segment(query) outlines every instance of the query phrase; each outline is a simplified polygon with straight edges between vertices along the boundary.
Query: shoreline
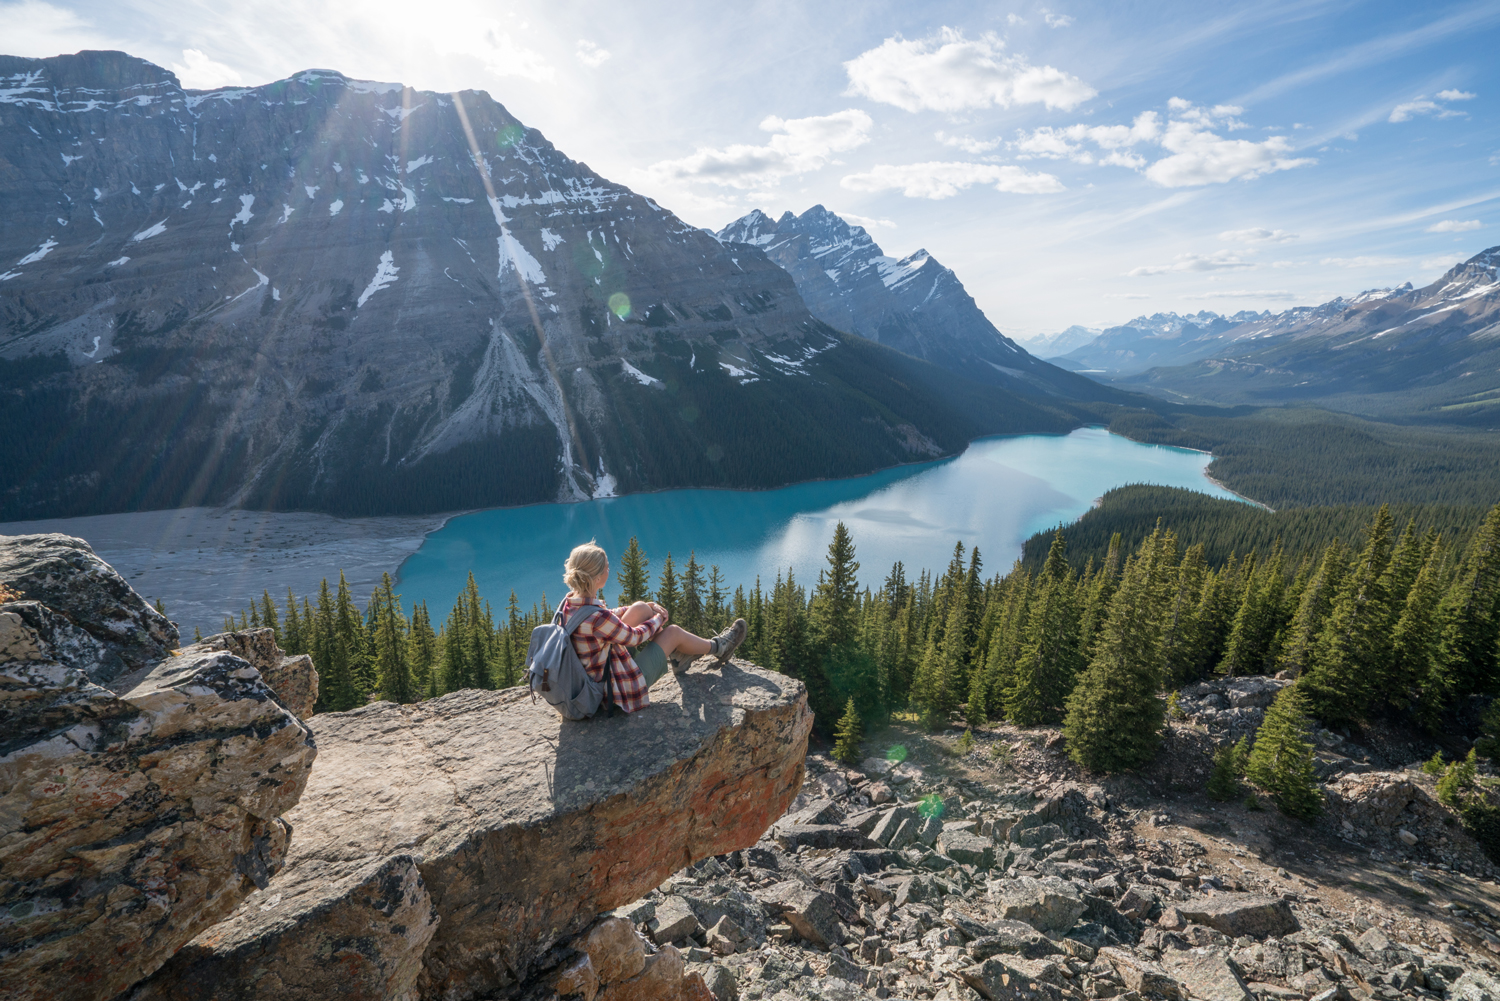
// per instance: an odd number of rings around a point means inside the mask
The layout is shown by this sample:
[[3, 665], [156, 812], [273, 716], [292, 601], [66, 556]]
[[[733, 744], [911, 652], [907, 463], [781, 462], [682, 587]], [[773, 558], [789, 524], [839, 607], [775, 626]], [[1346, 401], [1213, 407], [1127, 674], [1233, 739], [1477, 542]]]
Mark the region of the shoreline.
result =
[[[980, 435], [953, 454], [896, 464], [850, 477], [822, 477], [769, 487], [669, 487], [609, 497], [480, 508], [416, 515], [391, 515], [349, 518], [316, 512], [272, 512], [233, 508], [197, 507], [0, 523], [0, 535], [58, 532], [83, 538], [147, 600], [161, 600], [187, 640], [195, 627], [207, 634], [221, 630], [224, 616], [238, 613], [271, 586], [276, 586], [279, 611], [289, 585], [298, 597], [315, 597], [324, 577], [335, 587], [341, 570], [356, 600], [362, 603], [387, 572], [399, 583], [404, 565], [431, 536], [456, 518], [485, 511], [614, 500], [629, 496], [697, 490], [761, 493], [834, 480], [858, 481], [910, 467], [917, 470], [956, 460], [979, 441], [1025, 437], [1065, 437], [1083, 429], [1115, 434], [1105, 424], [1087, 423], [1064, 432], [1020, 432]], [[1228, 488], [1205, 471], [1204, 479], [1244, 502], [1271, 509]], [[1211, 455], [1202, 450], [1119, 437], [1135, 443]]]
[[242, 509], [197, 507], [0, 523], [0, 535], [60, 533], [83, 539], [148, 601], [162, 601], [169, 619], [178, 623], [184, 641], [190, 640], [196, 627], [206, 635], [222, 630], [224, 616], [238, 613], [272, 587], [281, 613], [288, 586], [300, 597], [315, 597], [324, 578], [335, 588], [341, 571], [360, 605], [387, 572], [394, 577], [404, 559], [420, 547], [428, 535], [462, 512], [350, 519], [309, 512], [261, 512]]

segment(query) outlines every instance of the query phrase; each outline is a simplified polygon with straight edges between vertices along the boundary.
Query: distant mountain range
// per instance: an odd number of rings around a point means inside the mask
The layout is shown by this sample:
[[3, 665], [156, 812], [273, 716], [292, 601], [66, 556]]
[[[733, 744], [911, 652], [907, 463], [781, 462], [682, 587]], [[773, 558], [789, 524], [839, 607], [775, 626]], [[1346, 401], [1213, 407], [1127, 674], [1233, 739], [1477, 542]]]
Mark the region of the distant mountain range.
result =
[[1500, 421], [1500, 246], [1481, 252], [1422, 289], [1407, 284], [1275, 313], [1240, 313], [1233, 316], [1159, 314], [1104, 331], [1095, 341], [1055, 360], [1118, 386], [1147, 390], [1179, 402], [1265, 405], [1305, 401], [1365, 415], [1495, 428]]
[[1053, 359], [1092, 342], [1102, 332], [1103, 328], [1092, 328], [1079, 325], [1073, 325], [1062, 331], [1049, 334], [1044, 333], [1025, 337], [1015, 337], [1015, 341], [1036, 357], [1044, 359]]
[[1045, 354], [1053, 363], [1074, 371], [1115, 374], [1140, 372], [1157, 365], [1178, 363], [1200, 351], [1211, 351], [1220, 335], [1240, 324], [1269, 315], [1246, 311], [1228, 317], [1208, 310], [1183, 316], [1171, 311], [1138, 317], [1121, 325], [1104, 329], [1087, 342], [1064, 352]]
[[1069, 429], [1089, 418], [1072, 401], [1135, 398], [1031, 358], [985, 320], [954, 275], [924, 254], [889, 263], [862, 231], [821, 210], [776, 222], [748, 217], [718, 239], [565, 155], [482, 92], [435, 94], [314, 69], [262, 87], [185, 91], [171, 72], [120, 52], [87, 52], [48, 59], [0, 58], [0, 438], [0, 520], [206, 503], [361, 513], [440, 510], [590, 497], [686, 485], [761, 486], [853, 473], [956, 451], [980, 433]]

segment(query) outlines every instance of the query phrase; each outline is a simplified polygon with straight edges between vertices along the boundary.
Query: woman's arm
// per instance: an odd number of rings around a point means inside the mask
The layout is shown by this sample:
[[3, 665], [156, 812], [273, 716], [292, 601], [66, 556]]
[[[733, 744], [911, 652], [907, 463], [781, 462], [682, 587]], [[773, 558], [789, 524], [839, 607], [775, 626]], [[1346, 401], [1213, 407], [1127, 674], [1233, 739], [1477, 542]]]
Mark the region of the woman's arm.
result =
[[[653, 614], [643, 622], [635, 625], [628, 625], [615, 611], [605, 610], [603, 614], [595, 616], [592, 622], [592, 634], [603, 639], [610, 643], [629, 647], [638, 646], [649, 641], [656, 636], [665, 625], [665, 613]], [[634, 606], [626, 610], [627, 616]]]

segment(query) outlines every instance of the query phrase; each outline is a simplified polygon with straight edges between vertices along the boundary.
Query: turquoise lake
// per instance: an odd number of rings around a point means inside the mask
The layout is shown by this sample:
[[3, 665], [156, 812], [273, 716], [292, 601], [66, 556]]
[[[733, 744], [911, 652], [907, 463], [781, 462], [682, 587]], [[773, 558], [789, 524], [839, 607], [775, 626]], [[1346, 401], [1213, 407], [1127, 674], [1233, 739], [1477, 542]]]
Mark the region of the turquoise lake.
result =
[[[855, 541], [861, 583], [876, 587], [899, 559], [912, 579], [924, 568], [940, 571], [947, 565], [956, 541], [980, 548], [987, 574], [1008, 570], [1030, 534], [1078, 519], [1106, 490], [1128, 484], [1145, 483], [1187, 488], [1227, 499], [1236, 496], [1207, 479], [1208, 453], [1139, 443], [1097, 428], [1084, 428], [1065, 435], [1000, 436], [976, 440], [958, 457], [894, 468], [862, 477], [806, 483], [765, 491], [677, 490], [574, 503], [494, 509], [454, 517], [401, 565], [398, 589], [407, 610], [424, 599], [435, 621], [444, 618], [472, 569], [481, 593], [500, 612], [513, 588], [525, 609], [545, 595], [554, 605], [566, 590], [561, 581], [562, 564], [572, 546], [593, 538], [608, 551], [615, 571], [631, 536], [637, 537], [649, 558], [653, 587], [669, 551], [680, 569], [692, 550], [701, 564], [719, 566], [729, 590], [742, 583], [749, 590], [758, 575], [768, 591], [778, 572], [793, 568], [800, 583], [815, 585], [836, 522], [844, 521]], [[606, 594], [613, 601], [619, 594], [613, 578]]]

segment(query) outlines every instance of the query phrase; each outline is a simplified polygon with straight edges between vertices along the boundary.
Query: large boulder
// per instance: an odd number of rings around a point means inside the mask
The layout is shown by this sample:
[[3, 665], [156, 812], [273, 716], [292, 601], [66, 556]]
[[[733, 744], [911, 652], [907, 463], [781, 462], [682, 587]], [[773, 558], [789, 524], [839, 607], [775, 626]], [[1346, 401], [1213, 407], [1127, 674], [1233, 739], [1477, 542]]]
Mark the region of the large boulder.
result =
[[[231, 924], [191, 943], [192, 962], [169, 965], [137, 991], [138, 998], [312, 997], [325, 965], [362, 948], [355, 938], [316, 957], [300, 947], [306, 940], [338, 941], [335, 927], [355, 906], [298, 890], [331, 866], [364, 864], [411, 854], [437, 915], [430, 939], [397, 943], [394, 922], [375, 918], [387, 964], [344, 980], [339, 996], [462, 999], [521, 991], [545, 973], [560, 944], [580, 934], [603, 912], [638, 899], [677, 870], [704, 857], [750, 847], [787, 808], [801, 787], [810, 716], [802, 683], [737, 660], [720, 669], [695, 671], [658, 682], [647, 711], [566, 723], [523, 690], [463, 691], [415, 705], [382, 704], [313, 717], [320, 762], [298, 807], [287, 816], [297, 833], [285, 869], [241, 906]], [[265, 993], [202, 992], [191, 981], [224, 984], [246, 968], [242, 959], [257, 941], [265, 945], [256, 968], [276, 971], [278, 990]], [[398, 966], [411, 972], [404, 983], [386, 975]]]
[[1360, 828], [1396, 828], [1413, 815], [1419, 819], [1446, 816], [1450, 813], [1433, 795], [1435, 780], [1419, 773], [1397, 772], [1371, 772], [1363, 774], [1347, 775], [1330, 785], [1328, 791], [1329, 810], [1336, 818], [1346, 820]]
[[[250, 664], [225, 652], [203, 651], [117, 674], [151, 652], [166, 635], [138, 596], [110, 611], [122, 582], [84, 548], [56, 547], [64, 552], [20, 580], [27, 588], [68, 604], [68, 613], [35, 600], [0, 603], [0, 914], [0, 997], [8, 1001], [95, 1001], [115, 995], [151, 972], [194, 936], [229, 914], [254, 888], [266, 886], [284, 858], [290, 830], [279, 817], [295, 803], [307, 780], [316, 749], [307, 730], [277, 699]], [[6, 539], [0, 556], [11, 569], [19, 562]], [[48, 546], [22, 546], [29, 559]]]
[[1232, 937], [1263, 938], [1267, 936], [1283, 936], [1300, 930], [1300, 925], [1286, 900], [1250, 894], [1226, 893], [1178, 904], [1179, 911], [1186, 920], [1207, 926]]
[[85, 541], [58, 533], [20, 536], [0, 536], [0, 590], [45, 605], [99, 641], [98, 660], [88, 663], [76, 662], [71, 665], [84, 670], [90, 682], [105, 683], [122, 674], [146, 668], [165, 659], [178, 644], [178, 628], [147, 603], [111, 566], [97, 556]]
[[1021, 921], [1042, 932], [1064, 933], [1072, 928], [1088, 907], [1077, 887], [1066, 881], [1056, 877], [1044, 876], [1040, 878], [1022, 877], [1011, 880], [990, 881], [987, 891], [1000, 919]]
[[224, 650], [246, 660], [259, 670], [263, 679], [278, 695], [283, 703], [301, 719], [306, 719], [313, 715], [319, 693], [319, 677], [309, 655], [286, 655], [277, 644], [274, 631], [266, 626], [252, 629], [215, 634], [198, 641], [186, 650]]

